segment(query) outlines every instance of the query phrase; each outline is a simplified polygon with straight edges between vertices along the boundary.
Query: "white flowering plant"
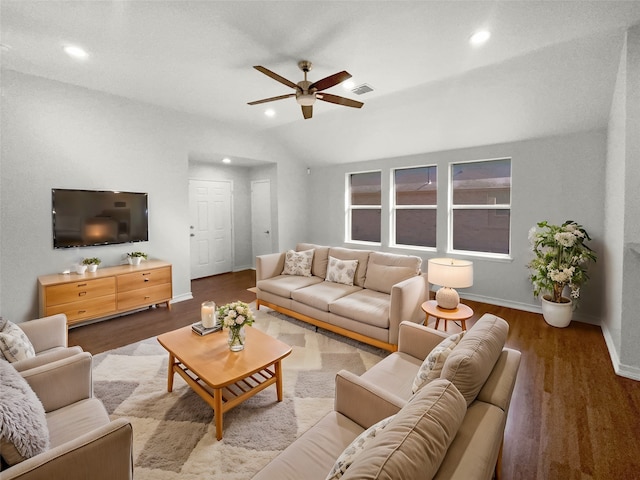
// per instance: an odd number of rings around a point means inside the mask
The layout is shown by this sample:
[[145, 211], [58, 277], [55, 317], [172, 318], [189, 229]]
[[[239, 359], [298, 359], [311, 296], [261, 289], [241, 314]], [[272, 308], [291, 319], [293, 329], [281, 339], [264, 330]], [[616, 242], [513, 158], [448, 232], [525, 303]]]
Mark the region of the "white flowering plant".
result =
[[223, 327], [229, 328], [233, 330], [239, 330], [241, 327], [250, 325], [254, 323], [255, 319], [249, 306], [245, 302], [236, 301], [219, 307], [217, 311], [219, 321], [221, 322]]
[[580, 288], [589, 279], [587, 272], [588, 263], [596, 261], [596, 253], [584, 242], [592, 240], [582, 226], [571, 220], [567, 220], [561, 226], [551, 225], [546, 221], [540, 222], [529, 231], [529, 238], [535, 258], [529, 262], [527, 266], [530, 270], [530, 279], [533, 285], [534, 295], [537, 297], [546, 292], [550, 293], [548, 300], [558, 303], [563, 303], [562, 294], [565, 286], [569, 286], [572, 298], [577, 301], [580, 295]]

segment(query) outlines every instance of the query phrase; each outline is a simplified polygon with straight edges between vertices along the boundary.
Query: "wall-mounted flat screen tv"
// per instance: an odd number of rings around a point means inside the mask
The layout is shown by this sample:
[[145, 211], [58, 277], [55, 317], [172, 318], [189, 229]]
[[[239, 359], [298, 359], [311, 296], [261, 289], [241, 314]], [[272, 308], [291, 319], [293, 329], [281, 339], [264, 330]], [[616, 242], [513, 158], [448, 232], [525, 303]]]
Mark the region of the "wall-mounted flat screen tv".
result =
[[148, 241], [148, 193], [61, 189], [52, 189], [52, 204], [53, 244], [54, 248], [66, 248]]

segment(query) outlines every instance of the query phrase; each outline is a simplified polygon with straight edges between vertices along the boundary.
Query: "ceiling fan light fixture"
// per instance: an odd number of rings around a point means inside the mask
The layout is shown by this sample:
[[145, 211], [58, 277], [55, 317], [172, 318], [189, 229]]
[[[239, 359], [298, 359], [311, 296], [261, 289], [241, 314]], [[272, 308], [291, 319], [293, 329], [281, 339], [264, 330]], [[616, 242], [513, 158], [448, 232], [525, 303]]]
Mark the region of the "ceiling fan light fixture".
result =
[[312, 106], [315, 102], [316, 98], [315, 94], [305, 93], [300, 93], [296, 95], [296, 100], [299, 105], [304, 106]]
[[469, 41], [472, 46], [480, 46], [487, 42], [491, 36], [490, 32], [486, 30], [481, 30], [476, 32], [470, 37]]

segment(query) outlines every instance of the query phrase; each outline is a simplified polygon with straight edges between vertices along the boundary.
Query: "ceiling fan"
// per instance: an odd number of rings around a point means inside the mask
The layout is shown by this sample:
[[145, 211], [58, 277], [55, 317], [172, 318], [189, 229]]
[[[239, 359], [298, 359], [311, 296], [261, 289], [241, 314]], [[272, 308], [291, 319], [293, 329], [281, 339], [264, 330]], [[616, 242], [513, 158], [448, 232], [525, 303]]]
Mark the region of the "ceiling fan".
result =
[[346, 70], [324, 78], [313, 83], [307, 80], [307, 74], [312, 68], [312, 63], [308, 61], [304, 60], [298, 63], [299, 68], [304, 72], [304, 80], [296, 84], [262, 66], [254, 66], [255, 69], [283, 84], [294, 89], [295, 93], [278, 96], [250, 102], [247, 104], [254, 105], [279, 100], [295, 96], [297, 102], [301, 107], [304, 118], [308, 119], [312, 117], [313, 110], [313, 105], [316, 99], [331, 103], [342, 105], [355, 108], [361, 108], [364, 104], [361, 102], [328, 93], [321, 93], [322, 91], [337, 85], [352, 77]]

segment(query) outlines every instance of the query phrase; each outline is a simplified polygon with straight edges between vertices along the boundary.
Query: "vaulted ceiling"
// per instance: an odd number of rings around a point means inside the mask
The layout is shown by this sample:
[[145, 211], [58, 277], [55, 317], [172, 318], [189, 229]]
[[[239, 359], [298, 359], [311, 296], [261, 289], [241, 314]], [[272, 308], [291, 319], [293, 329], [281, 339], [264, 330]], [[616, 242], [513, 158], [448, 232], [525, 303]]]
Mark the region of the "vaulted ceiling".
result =
[[[640, 1], [172, 1], [1, 1], [2, 67], [215, 119], [245, 131], [268, 132], [308, 165], [346, 162], [512, 141], [606, 127], [625, 29], [640, 23]], [[374, 91], [359, 96], [337, 85], [326, 92], [365, 102], [361, 110], [316, 101], [313, 118], [305, 121], [294, 98], [250, 107], [246, 102], [291, 93], [291, 89], [251, 68], [259, 64], [296, 83], [304, 77], [297, 64], [302, 59], [314, 62], [308, 78], [313, 81], [347, 69], [356, 85], [367, 83]], [[90, 53], [84, 61], [73, 60], [62, 52], [63, 45], [78, 44]], [[478, 29], [490, 29], [492, 36], [484, 46], [473, 48], [467, 40]], [[272, 118], [263, 114], [268, 107], [276, 112]]]

